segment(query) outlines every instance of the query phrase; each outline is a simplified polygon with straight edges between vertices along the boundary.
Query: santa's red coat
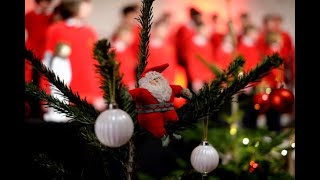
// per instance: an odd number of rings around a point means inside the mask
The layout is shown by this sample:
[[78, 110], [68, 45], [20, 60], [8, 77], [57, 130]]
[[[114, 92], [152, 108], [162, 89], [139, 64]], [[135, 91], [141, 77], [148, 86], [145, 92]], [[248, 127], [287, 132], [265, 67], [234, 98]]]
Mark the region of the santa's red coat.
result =
[[[138, 123], [144, 128], [158, 138], [162, 138], [166, 133], [165, 124], [166, 121], [170, 121], [177, 122], [179, 119], [175, 110], [166, 110], [168, 111], [161, 112], [139, 113], [138, 114]], [[160, 104], [157, 100], [147, 89], [143, 88], [136, 88], [128, 91], [131, 95], [136, 105], [136, 108], [142, 106], [156, 104]], [[183, 88], [181, 86], [177, 85], [169, 85], [172, 89], [172, 94], [170, 99], [167, 103], [173, 103], [175, 97], [181, 97], [182, 95]], [[157, 107], [153, 108], [149, 108], [152, 109], [157, 109]]]
[[[96, 98], [102, 97], [102, 92], [99, 87], [100, 85], [99, 81], [99, 77], [94, 66], [97, 62], [93, 58], [93, 52], [94, 44], [97, 40], [97, 36], [95, 31], [91, 27], [85, 26], [81, 26], [71, 25], [67, 23], [69, 21], [62, 21], [54, 24], [50, 26], [47, 32], [46, 37], [46, 52], [50, 52], [53, 53], [56, 46], [59, 42], [63, 42], [69, 44], [72, 50], [71, 54], [69, 57], [71, 63], [72, 73], [72, 79], [70, 85], [73, 91], [77, 91], [81, 98], [86, 98], [89, 103], [93, 103]], [[48, 83], [42, 79], [41, 85], [45, 87], [48, 92]]]

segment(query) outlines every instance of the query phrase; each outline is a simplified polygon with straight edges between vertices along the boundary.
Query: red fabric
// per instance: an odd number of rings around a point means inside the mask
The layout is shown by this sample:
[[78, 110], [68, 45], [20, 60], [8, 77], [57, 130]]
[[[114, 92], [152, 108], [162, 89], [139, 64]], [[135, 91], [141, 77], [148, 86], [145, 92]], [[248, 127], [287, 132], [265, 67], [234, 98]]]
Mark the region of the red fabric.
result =
[[46, 32], [51, 22], [51, 15], [47, 15], [43, 13], [38, 14], [33, 11], [29, 11], [25, 16], [25, 27], [27, 31], [27, 39], [26, 44], [27, 48], [30, 48], [34, 50], [35, 55], [41, 59], [43, 58], [45, 45], [45, 38]]
[[260, 61], [261, 60], [258, 48], [254, 45], [253, 46], [249, 46], [244, 43], [241, 41], [240, 41], [237, 48], [237, 52], [238, 54], [243, 56], [245, 60], [244, 69], [244, 71], [248, 72], [251, 69], [255, 68], [256, 66]]
[[195, 35], [196, 37], [196, 32], [191, 28], [186, 26], [182, 26], [178, 31], [177, 41], [178, 55], [186, 65], [187, 72], [189, 73], [191, 82], [192, 81], [202, 81], [207, 82], [214, 77], [212, 72], [210, 71], [208, 67], [203, 64], [197, 57], [198, 54], [208, 62], [210, 63], [214, 60], [214, 56], [213, 49], [211, 42], [209, 40], [203, 45], [197, 45], [194, 41]]
[[[259, 49], [260, 49], [262, 57], [264, 57], [268, 55], [271, 55], [277, 51], [282, 59], [283, 57], [284, 63], [288, 63], [292, 62], [292, 58], [294, 57], [294, 50], [290, 35], [288, 33], [281, 31], [283, 32], [280, 32], [282, 39], [280, 50], [275, 51], [269, 46], [268, 45], [265, 40], [266, 38], [267, 33], [266, 32], [262, 32], [259, 37], [258, 40], [257, 44]], [[273, 69], [268, 76], [267, 76], [262, 80], [264, 80], [272, 87], [276, 88], [278, 83], [277, 81], [285, 82], [284, 76], [284, 72], [283, 70], [284, 66], [282, 66], [281, 69]]]
[[32, 76], [32, 66], [26, 59], [25, 62], [25, 82], [31, 82], [33, 77]]
[[[57, 43], [62, 42], [66, 43], [70, 45], [72, 50], [71, 54], [69, 58], [71, 63], [72, 73], [72, 79], [70, 85], [73, 91], [77, 91], [81, 98], [86, 98], [89, 103], [93, 103], [96, 98], [102, 97], [102, 92], [99, 88], [100, 85], [98, 77], [99, 77], [94, 66], [97, 62], [93, 58], [93, 53], [94, 43], [96, 42], [97, 38], [96, 32], [91, 28], [87, 26], [78, 27], [74, 26], [68, 26], [65, 21], [61, 21], [56, 23], [49, 27], [46, 36], [47, 40], [46, 45], [46, 51], [53, 52]], [[47, 85], [46, 82], [41, 82], [42, 86]]]
[[138, 62], [138, 61], [135, 54], [134, 53], [132, 48], [130, 47], [126, 47], [125, 49], [121, 50], [115, 50], [116, 55], [116, 59], [120, 64], [119, 70], [122, 75], [123, 75], [122, 80], [122, 81], [126, 86], [130, 87], [135, 85], [136, 81], [136, 66]]
[[215, 64], [222, 70], [228, 68], [229, 64], [231, 63], [233, 59], [232, 54], [232, 52], [229, 52], [231, 53], [225, 51], [220, 47], [219, 47], [216, 52]]
[[135, 55], [138, 57], [139, 52], [140, 38], [140, 27], [141, 26], [137, 25], [133, 27], [133, 30], [134, 40], [132, 44], [132, 48]]
[[146, 68], [157, 66], [164, 63], [168, 63], [169, 65], [163, 73], [164, 78], [165, 76], [169, 83], [173, 83], [175, 79], [177, 65], [177, 61], [176, 57], [175, 47], [172, 41], [168, 40], [166, 40], [163, 44], [159, 46], [155, 46], [150, 43], [149, 50], [149, 54], [148, 63]]
[[[142, 113], [138, 113], [138, 123], [144, 128], [158, 138], [162, 138], [166, 133], [165, 127], [164, 126], [166, 121], [171, 121], [176, 122], [179, 120], [177, 114], [175, 110], [167, 110], [169, 111], [162, 112]], [[128, 91], [131, 95], [136, 104], [140, 106], [143, 105], [157, 104], [159, 103], [156, 98], [152, 96], [152, 95], [147, 89], [143, 88], [136, 88]], [[175, 97], [180, 97], [182, 94], [182, 87], [178, 85], [169, 85], [172, 89], [172, 94], [170, 99], [167, 103], [173, 103]]]
[[210, 40], [212, 44], [214, 54], [214, 58], [215, 56], [216, 58], [217, 50], [220, 46], [223, 40], [224, 34], [216, 32], [214, 32], [211, 36]]
[[[44, 54], [45, 38], [45, 34], [51, 22], [51, 15], [49, 15], [42, 13], [37, 13], [33, 10], [25, 14], [25, 28], [27, 32], [26, 48], [33, 50], [35, 56], [42, 60]], [[25, 81], [27, 82], [31, 82], [32, 80], [32, 68], [31, 64], [26, 61], [25, 62]]]

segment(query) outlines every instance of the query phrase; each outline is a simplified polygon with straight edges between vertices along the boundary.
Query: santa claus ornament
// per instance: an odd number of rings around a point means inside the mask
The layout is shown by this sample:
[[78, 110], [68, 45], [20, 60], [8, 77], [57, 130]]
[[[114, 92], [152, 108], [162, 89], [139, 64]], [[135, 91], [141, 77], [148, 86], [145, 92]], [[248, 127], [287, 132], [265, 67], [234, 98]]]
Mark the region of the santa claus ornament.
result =
[[[184, 88], [179, 85], [170, 85], [165, 77], [161, 73], [170, 65], [167, 63], [162, 65], [153, 67], [145, 70], [141, 75], [141, 77], [138, 82], [139, 87], [128, 91], [135, 103], [138, 121], [139, 125], [148, 131], [153, 135], [158, 138], [162, 140], [162, 145], [165, 146], [169, 145], [170, 140], [165, 128], [166, 121], [177, 122], [179, 119], [175, 110], [173, 102], [175, 97], [183, 97], [187, 99], [191, 99], [192, 95], [189, 89]], [[174, 134], [173, 136], [178, 139], [182, 137]]]

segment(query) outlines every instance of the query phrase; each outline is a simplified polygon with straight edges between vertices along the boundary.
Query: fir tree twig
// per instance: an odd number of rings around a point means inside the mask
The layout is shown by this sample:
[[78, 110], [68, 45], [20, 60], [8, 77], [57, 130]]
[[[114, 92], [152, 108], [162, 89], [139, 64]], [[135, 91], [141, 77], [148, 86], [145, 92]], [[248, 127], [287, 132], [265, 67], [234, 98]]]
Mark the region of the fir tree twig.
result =
[[147, 66], [149, 54], [149, 44], [151, 25], [152, 27], [153, 9], [152, 5], [154, 1], [155, 0], [142, 0], [142, 4], [141, 13], [138, 19], [138, 20], [141, 25], [140, 37], [139, 52], [139, 61], [137, 69], [137, 80], [139, 80], [146, 66]]
[[225, 80], [228, 74], [231, 74], [237, 70], [243, 62], [242, 58], [238, 59], [238, 63], [232, 63], [229, 67], [227, 72], [225, 72], [215, 80], [210, 83], [210, 86], [206, 85], [200, 90], [199, 94], [195, 96], [187, 103], [183, 106], [177, 110], [178, 115], [180, 119], [177, 124], [169, 124], [170, 131], [182, 130], [188, 127], [192, 127], [193, 125], [198, 119], [208, 115], [208, 108], [210, 108], [210, 114], [214, 116], [216, 112], [218, 112], [222, 105], [231, 100], [233, 95], [237, 93], [241, 90], [249, 85], [258, 81], [263, 77], [272, 69], [280, 66], [284, 61], [278, 56], [280, 55], [276, 53], [271, 56], [267, 56], [261, 64], [257, 65], [257, 67], [246, 74], [244, 74], [242, 78], [234, 78], [230, 83], [229, 87], [225, 88], [220, 87], [221, 83]]
[[63, 179], [70, 174], [65, 168], [63, 164], [60, 162], [54, 161], [50, 158], [49, 157], [46, 153], [40, 153], [34, 160], [34, 162], [41, 168], [45, 168], [49, 175], [50, 174], [53, 178], [54, 179]]
[[28, 95], [33, 98], [37, 98], [46, 101], [46, 102], [48, 106], [53, 108], [58, 112], [63, 113], [68, 117], [72, 119], [71, 121], [74, 121], [79, 122], [83, 124], [91, 124], [95, 121], [95, 117], [88, 116], [87, 112], [82, 110], [78, 107], [67, 104], [52, 96], [47, 94], [44, 90], [40, 90], [37, 86], [31, 83], [26, 83], [25, 86], [25, 90]]
[[[92, 105], [87, 102], [86, 99], [81, 99], [78, 93], [77, 92], [73, 92], [71, 88], [65, 85], [65, 83], [58, 78], [52, 70], [48, 69], [45, 65], [41, 63], [41, 60], [37, 58], [31, 50], [29, 50], [25, 49], [25, 58], [31, 63], [33, 67], [46, 77], [48, 81], [54, 85], [55, 87], [61, 91], [62, 95], [68, 99], [70, 103], [72, 103], [79, 108], [79, 112], [80, 111], [86, 112], [82, 114], [85, 116], [88, 116], [87, 119], [91, 119], [95, 120], [99, 114]], [[35, 98], [40, 98], [36, 96], [35, 96]], [[41, 96], [44, 97], [46, 96]], [[94, 122], [93, 120], [92, 123]]]

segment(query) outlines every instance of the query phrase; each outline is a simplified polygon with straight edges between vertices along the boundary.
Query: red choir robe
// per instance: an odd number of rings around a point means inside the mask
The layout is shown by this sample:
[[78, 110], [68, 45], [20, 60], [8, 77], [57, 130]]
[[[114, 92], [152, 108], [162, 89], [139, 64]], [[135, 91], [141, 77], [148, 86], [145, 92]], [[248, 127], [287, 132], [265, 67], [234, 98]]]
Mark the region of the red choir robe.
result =
[[[293, 54], [294, 52], [292, 43], [291, 38], [288, 33], [282, 31], [281, 33], [280, 31], [281, 41], [279, 44], [275, 46], [269, 45], [266, 43], [266, 38], [267, 34], [266, 32], [262, 32], [259, 37], [257, 43], [258, 47], [261, 52], [261, 56], [264, 57], [268, 55], [272, 55], [272, 54], [277, 52], [284, 61], [284, 64], [289, 64], [292, 59], [294, 56]], [[286, 66], [282, 65], [280, 68], [274, 69], [272, 70], [268, 76], [263, 79], [268, 83], [271, 88], [277, 88], [278, 84], [285, 81], [284, 67]]]
[[[71, 49], [71, 53], [69, 57], [71, 65], [72, 73], [72, 78], [70, 84], [70, 86], [74, 92], [78, 92], [81, 98], [86, 98], [89, 103], [94, 103], [95, 100], [102, 97], [102, 92], [99, 87], [100, 85], [98, 72], [97, 74], [94, 65], [98, 63], [93, 58], [93, 52], [94, 44], [97, 40], [97, 35], [95, 31], [90, 27], [85, 25], [79, 25], [75, 23], [71, 18], [67, 20], [58, 22], [50, 26], [47, 32], [46, 37], [46, 44], [45, 48], [47, 53], [53, 54], [55, 48], [58, 43], [63, 42], [70, 45]], [[49, 93], [48, 82], [43, 79], [41, 84]]]
[[[178, 84], [183, 87], [187, 88], [187, 81], [185, 71], [182, 67], [178, 65], [178, 63], [175, 46], [173, 37], [169, 35], [169, 37], [162, 41], [155, 38], [151, 38], [149, 45], [149, 54], [148, 63], [146, 69], [150, 68], [151, 67], [157, 66], [161, 64], [166, 63], [170, 64], [170, 66], [165, 70], [167, 71], [162, 72], [163, 76], [167, 79], [170, 84]], [[175, 99], [174, 100], [174, 105], [177, 109], [183, 105], [187, 102], [186, 99], [181, 98], [177, 98]]]
[[243, 67], [245, 72], [247, 72], [256, 67], [256, 66], [260, 61], [261, 60], [258, 48], [254, 42], [252, 42], [245, 37], [243, 37], [239, 42], [237, 47], [237, 51], [238, 55], [242, 55], [244, 57], [245, 61], [244, 67]]
[[[27, 37], [25, 45], [26, 45], [26, 48], [33, 50], [34, 53], [36, 57], [37, 57], [41, 60], [42, 59], [44, 54], [45, 40], [45, 36], [47, 29], [51, 23], [52, 14], [47, 14], [38, 10], [34, 9], [36, 10], [29, 11], [25, 16], [25, 28], [27, 32]], [[32, 67], [30, 63], [26, 62], [25, 63], [25, 81], [30, 82], [32, 79]]]
[[213, 32], [210, 38], [210, 40], [212, 44], [214, 54], [214, 58], [215, 56], [216, 58], [217, 50], [220, 46], [223, 40], [224, 34], [217, 32]]
[[169, 83], [173, 83], [175, 79], [177, 67], [178, 66], [176, 58], [175, 46], [174, 45], [170, 38], [164, 39], [166, 40], [160, 40], [155, 38], [151, 38], [149, 45], [149, 54], [148, 63], [146, 68], [148, 68], [162, 64], [167, 63], [171, 65], [163, 72], [163, 76], [167, 79]]
[[231, 46], [232, 45], [225, 45], [223, 42], [218, 48], [216, 52], [215, 63], [216, 66], [222, 70], [228, 68], [229, 64], [232, 62], [233, 58], [233, 50]]
[[200, 56], [210, 63], [213, 61], [214, 57], [213, 49], [212, 45], [210, 41], [204, 37], [197, 34], [193, 27], [189, 24], [181, 27], [178, 31], [177, 42], [177, 50], [178, 55], [186, 65], [186, 70], [190, 77], [189, 81], [197, 84], [200, 82], [204, 83], [209, 81], [214, 78], [214, 74], [210, 71], [208, 67], [203, 64], [197, 57], [198, 54]]
[[[136, 56], [138, 59], [139, 55], [139, 51], [140, 35], [140, 26], [138, 25], [136, 25], [134, 26], [130, 28], [129, 28], [131, 32], [132, 32], [133, 36], [133, 41], [130, 45], [133, 52]], [[112, 34], [111, 39], [113, 42], [117, 41], [119, 39], [118, 34], [118, 32], [117, 31]], [[128, 28], [126, 25], [120, 25], [120, 27], [118, 27], [119, 32], [121, 28]]]
[[130, 89], [134, 88], [136, 83], [136, 69], [138, 61], [137, 57], [133, 50], [132, 46], [124, 44], [126, 43], [120, 40], [115, 40], [115, 43], [114, 41], [113, 45], [115, 49], [116, 59], [120, 64], [119, 70], [122, 75], [123, 75], [122, 80], [123, 84], [127, 86]]

